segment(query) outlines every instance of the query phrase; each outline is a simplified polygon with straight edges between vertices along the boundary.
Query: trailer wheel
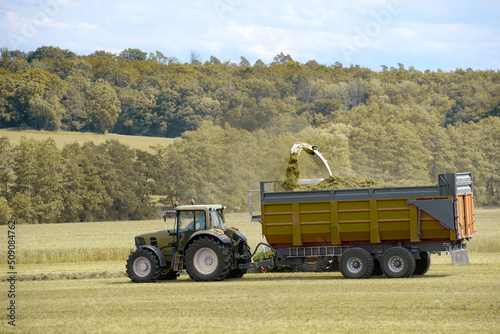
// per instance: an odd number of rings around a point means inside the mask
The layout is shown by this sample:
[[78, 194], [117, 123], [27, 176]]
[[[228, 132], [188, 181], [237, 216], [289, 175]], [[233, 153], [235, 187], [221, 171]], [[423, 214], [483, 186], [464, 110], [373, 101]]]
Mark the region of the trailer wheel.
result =
[[393, 247], [386, 250], [383, 254], [381, 260], [381, 268], [384, 274], [389, 278], [406, 278], [412, 275], [415, 269], [416, 262], [414, 257], [410, 251], [405, 248], [401, 247]]
[[127, 261], [126, 267], [126, 271], [128, 276], [132, 281], [137, 283], [154, 282], [158, 279], [161, 273], [161, 269], [158, 258], [152, 251], [143, 248], [139, 248], [132, 252], [129, 257]]
[[429, 252], [420, 252], [420, 255], [421, 259], [417, 260], [416, 259], [416, 264], [415, 269], [413, 273], [413, 275], [424, 275], [429, 270], [431, 263], [431, 257]]
[[340, 266], [341, 272], [344, 277], [352, 279], [367, 278], [372, 273], [374, 264], [373, 259], [370, 253], [364, 249], [360, 248], [351, 248], [345, 252], [342, 256], [340, 260]]
[[191, 244], [186, 252], [186, 270], [190, 277], [191, 278], [196, 281], [207, 281], [222, 280], [226, 278], [229, 272], [231, 265], [231, 259], [228, 248], [227, 246], [213, 239], [205, 237], [196, 240]]

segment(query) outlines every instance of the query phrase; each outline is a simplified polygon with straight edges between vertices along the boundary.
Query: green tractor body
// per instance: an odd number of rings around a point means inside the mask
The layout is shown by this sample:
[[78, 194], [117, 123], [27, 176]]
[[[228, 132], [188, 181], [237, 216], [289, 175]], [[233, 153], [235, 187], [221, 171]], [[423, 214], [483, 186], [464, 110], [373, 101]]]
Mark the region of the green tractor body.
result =
[[[224, 207], [220, 205], [186, 205], [177, 207], [171, 213], [175, 214], [175, 221], [174, 228], [155, 231], [141, 234], [135, 237], [135, 243], [136, 249], [131, 252], [126, 267], [129, 278], [134, 282], [153, 282], [159, 279], [176, 279], [182, 270], [186, 270], [190, 277], [196, 281], [210, 281], [241, 277], [246, 273], [246, 269], [239, 269], [237, 265], [251, 262], [251, 256], [246, 237], [235, 228], [226, 227], [224, 213]], [[166, 221], [166, 214], [163, 215]]]

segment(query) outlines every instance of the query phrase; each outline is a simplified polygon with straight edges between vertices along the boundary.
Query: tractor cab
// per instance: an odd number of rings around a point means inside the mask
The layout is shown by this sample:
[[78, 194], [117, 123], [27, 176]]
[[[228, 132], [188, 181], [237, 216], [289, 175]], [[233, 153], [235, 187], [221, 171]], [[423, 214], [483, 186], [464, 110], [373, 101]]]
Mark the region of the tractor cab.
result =
[[176, 207], [175, 214], [174, 230], [169, 230], [169, 234], [174, 237], [174, 243], [178, 250], [182, 250], [186, 244], [194, 235], [204, 231], [211, 231], [222, 230], [225, 228], [224, 213], [224, 207], [221, 205], [186, 205]]

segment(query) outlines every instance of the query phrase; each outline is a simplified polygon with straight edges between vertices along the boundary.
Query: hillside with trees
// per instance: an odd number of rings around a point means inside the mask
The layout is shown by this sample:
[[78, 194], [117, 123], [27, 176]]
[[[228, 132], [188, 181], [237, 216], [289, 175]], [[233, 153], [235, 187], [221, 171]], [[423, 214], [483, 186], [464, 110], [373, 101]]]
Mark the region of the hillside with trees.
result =
[[[354, 65], [347, 67], [342, 64], [322, 65], [312, 60], [304, 64], [294, 61], [290, 55], [278, 54], [270, 65], [259, 61], [252, 65], [243, 57], [236, 63], [211, 57], [204, 63], [194, 55], [188, 64], [158, 52], [149, 54], [137, 49], [127, 49], [117, 55], [100, 51], [82, 56], [54, 47], [42, 47], [30, 53], [2, 49], [0, 64], [0, 128], [14, 127], [22, 129], [85, 131], [180, 138], [173, 146], [156, 147], [154, 154], [131, 149], [112, 141], [102, 144], [67, 145], [62, 151], [49, 141], [27, 140], [12, 146], [6, 138], [1, 140], [0, 155], [2, 165], [0, 208], [9, 207], [9, 211], [20, 220], [39, 222], [139, 219], [157, 214], [149, 201], [150, 195], [163, 195], [166, 202], [176, 199], [185, 202], [194, 197], [199, 202], [220, 202], [235, 210], [245, 210], [248, 190], [257, 188], [259, 180], [283, 179], [290, 147], [296, 140], [318, 145], [337, 175], [376, 178], [385, 183], [397, 185], [420, 185], [437, 183], [437, 173], [472, 171], [475, 183], [476, 204], [486, 206], [500, 205], [500, 71], [460, 69], [450, 72], [420, 70], [400, 64], [396, 68], [382, 65], [380, 72]], [[315, 167], [302, 157], [300, 170], [315, 177]]]

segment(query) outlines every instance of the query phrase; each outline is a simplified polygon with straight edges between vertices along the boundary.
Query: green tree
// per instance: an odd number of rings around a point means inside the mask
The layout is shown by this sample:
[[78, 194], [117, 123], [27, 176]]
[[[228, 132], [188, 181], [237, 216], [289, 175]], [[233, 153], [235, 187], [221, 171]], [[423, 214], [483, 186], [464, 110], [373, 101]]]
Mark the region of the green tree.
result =
[[55, 60], [60, 59], [72, 59], [76, 57], [76, 54], [66, 49], [60, 49], [59, 47], [47, 46], [43, 46], [38, 48], [37, 47], [37, 51], [29, 52], [27, 59], [30, 62], [37, 60], [51, 59]]
[[221, 63], [219, 59], [213, 56], [210, 56], [210, 64], [215, 65], [221, 65]]
[[115, 91], [110, 84], [102, 79], [98, 79], [97, 81], [91, 84], [87, 94], [86, 107], [86, 111], [89, 121], [89, 129], [105, 133], [114, 126], [120, 113], [120, 102]]
[[284, 55], [282, 51], [281, 53], [275, 56], [273, 60], [273, 63], [280, 64], [288, 63], [289, 62], [293, 62], [293, 60], [291, 56], [289, 54], [285, 55]]
[[240, 66], [251, 66], [250, 63], [245, 57], [241, 56], [240, 59], [239, 67]]
[[12, 218], [12, 211], [8, 204], [6, 197], [0, 196], [0, 225], [6, 225]]
[[36, 129], [55, 130], [59, 130], [61, 127], [61, 120], [64, 114], [64, 109], [55, 96], [52, 96], [47, 99], [43, 99], [41, 96], [35, 95], [29, 99], [29, 112], [29, 121], [31, 126]]
[[79, 131], [87, 125], [88, 119], [86, 108], [86, 98], [87, 92], [91, 84], [90, 80], [80, 75], [75, 76], [71, 76], [67, 78], [67, 83], [70, 85], [63, 98], [62, 103], [66, 109], [62, 123], [62, 128], [66, 130], [74, 130]]
[[121, 58], [122, 58], [126, 61], [143, 61], [147, 59], [147, 52], [144, 52], [139, 49], [133, 48], [129, 48], [124, 50], [119, 54]]
[[5, 198], [9, 198], [10, 194], [10, 188], [13, 182], [13, 154], [11, 146], [8, 138], [4, 136], [5, 137], [0, 137], [0, 196]]
[[[55, 141], [51, 138], [44, 141], [37, 141], [33, 139], [22, 138], [18, 145], [14, 148], [17, 152], [14, 158], [14, 163], [13, 170], [16, 178], [15, 193], [12, 202], [14, 218], [15, 217], [25, 221], [32, 220], [32, 223], [53, 223], [60, 222], [60, 215], [63, 209], [63, 204], [61, 195], [62, 179], [62, 159], [59, 151], [56, 146]], [[26, 209], [23, 209], [23, 205], [26, 205]]]

